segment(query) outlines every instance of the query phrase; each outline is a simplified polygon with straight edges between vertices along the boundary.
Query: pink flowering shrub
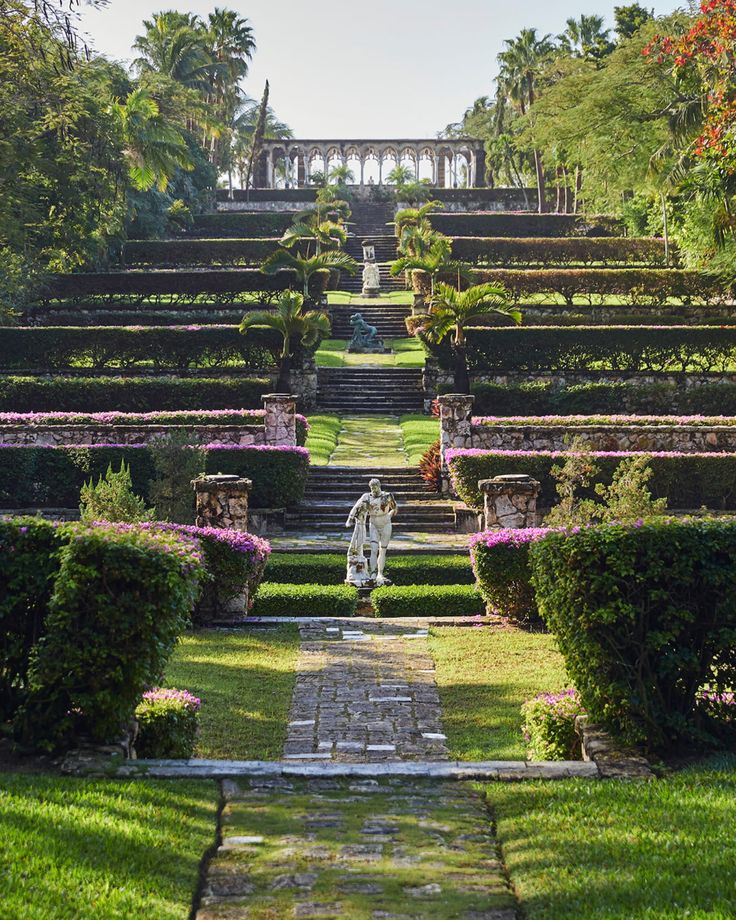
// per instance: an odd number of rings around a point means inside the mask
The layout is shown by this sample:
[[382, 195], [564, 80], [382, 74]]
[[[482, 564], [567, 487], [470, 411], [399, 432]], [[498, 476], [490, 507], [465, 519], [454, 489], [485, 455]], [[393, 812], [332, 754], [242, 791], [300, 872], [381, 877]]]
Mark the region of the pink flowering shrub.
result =
[[138, 724], [138, 734], [135, 745], [139, 758], [158, 759], [190, 759], [194, 752], [198, 725], [198, 715], [201, 705], [201, 700], [187, 691], [167, 688], [155, 688], [146, 692], [135, 710], [135, 717]]
[[575, 719], [585, 712], [576, 690], [568, 689], [558, 693], [543, 693], [522, 705], [523, 732], [527, 745], [529, 759], [534, 761], [565, 760], [580, 759], [580, 742], [575, 729]]

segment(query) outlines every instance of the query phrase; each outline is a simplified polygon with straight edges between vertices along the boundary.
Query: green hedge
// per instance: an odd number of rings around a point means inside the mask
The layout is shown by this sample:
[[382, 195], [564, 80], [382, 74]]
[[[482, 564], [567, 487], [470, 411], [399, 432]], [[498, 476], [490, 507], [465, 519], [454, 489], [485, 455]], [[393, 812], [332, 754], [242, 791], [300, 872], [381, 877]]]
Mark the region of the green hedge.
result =
[[119, 378], [111, 377], [34, 377], [0, 376], [0, 411], [29, 412], [56, 411], [61, 412], [74, 411], [97, 412], [107, 411], [112, 407], [123, 412], [177, 411], [231, 409], [262, 409], [262, 396], [274, 390], [270, 379], [239, 377], [228, 378], [136, 377]]
[[531, 574], [529, 566], [529, 547], [532, 542], [545, 536], [547, 532], [539, 528], [530, 528], [481, 533], [471, 537], [470, 546], [472, 563], [479, 590], [493, 612], [511, 619], [523, 626], [535, 625], [541, 623], [531, 584]]
[[[55, 275], [48, 281], [42, 300], [80, 300], [91, 297], [154, 297], [158, 295], [215, 295], [236, 297], [240, 294], [266, 292], [278, 292], [290, 289], [302, 290], [302, 285], [294, 272], [284, 270], [272, 275], [267, 275], [257, 269], [222, 269], [206, 271], [186, 270], [164, 271], [124, 271], [101, 273], [86, 273]], [[330, 273], [326, 271], [314, 275], [310, 290], [315, 295], [324, 292], [330, 279]]]
[[451, 237], [510, 237], [514, 238], [595, 237], [622, 236], [622, 222], [612, 217], [546, 214], [512, 214], [500, 212], [450, 213], [431, 213], [430, 220], [435, 229]]
[[704, 742], [728, 727], [733, 741], [736, 723], [712, 724], [701, 692], [707, 686], [714, 695], [729, 693], [736, 685], [736, 523], [715, 520], [694, 522], [647, 523], [637, 527], [611, 526], [585, 529], [578, 533], [552, 534], [530, 547], [532, 579], [541, 613], [556, 637], [569, 673], [592, 720], [603, 723], [628, 740], [644, 743], [654, 751], [671, 751], [684, 742], [701, 749]]
[[[468, 556], [390, 555], [387, 562], [386, 574], [397, 586], [442, 584], [472, 584], [474, 579]], [[284, 554], [274, 553], [269, 560], [265, 577], [268, 582], [288, 584], [333, 585], [343, 583], [346, 572], [345, 556], [337, 554]]]
[[232, 239], [239, 238], [248, 239], [281, 237], [293, 224], [299, 211], [281, 212], [230, 212], [224, 211], [195, 217], [193, 234], [199, 237]]
[[474, 412], [478, 415], [517, 416], [532, 413], [539, 415], [572, 415], [602, 413], [627, 413], [675, 415], [736, 415], [736, 383], [715, 383], [689, 388], [671, 383], [663, 383], [630, 385], [623, 383], [588, 383], [559, 388], [548, 382], [541, 381], [529, 383], [504, 385], [478, 382], [471, 387], [475, 397]]
[[187, 692], [170, 689], [155, 688], [145, 694], [143, 700], [135, 709], [135, 717], [138, 724], [138, 733], [135, 743], [137, 757], [148, 759], [190, 759], [194, 754], [198, 725], [198, 711], [200, 707], [200, 700]]
[[[86, 447], [0, 447], [0, 503], [7, 508], [31, 507], [73, 508], [78, 506], [81, 487], [88, 479], [103, 476], [111, 463], [118, 470], [122, 461], [129, 465], [135, 492], [148, 500], [150, 485], [155, 476], [152, 454], [146, 447], [102, 446]], [[208, 449], [206, 456], [206, 473], [236, 474], [253, 480], [250, 502], [254, 508], [283, 508], [298, 504], [303, 494], [309, 467], [308, 452], [302, 448], [223, 448]]]
[[[179, 634], [187, 625], [205, 573], [196, 544], [171, 534], [117, 528], [113, 525], [91, 528], [69, 525], [59, 530], [62, 547], [54, 555], [53, 587], [40, 633], [33, 636], [14, 720], [15, 733], [27, 745], [52, 749], [84, 734], [97, 742], [113, 742], [122, 736], [144, 692], [160, 677]], [[15, 542], [25, 543], [29, 524], [21, 522], [1, 522], [0, 537], [6, 548], [1, 556], [12, 555]], [[15, 598], [15, 609], [26, 609], [23, 571], [29, 560], [26, 550], [4, 589]], [[40, 568], [49, 566], [43, 541], [35, 553]], [[31, 583], [31, 607], [38, 602], [37, 583]], [[24, 624], [27, 631], [39, 622], [37, 617], [29, 617]]]
[[[669, 508], [694, 510], [704, 506], [714, 510], [730, 510], [736, 508], [736, 454], [711, 453], [702, 454], [650, 453], [653, 475], [648, 486], [654, 498], [667, 497]], [[448, 456], [450, 473], [457, 495], [470, 506], [479, 512], [483, 507], [483, 497], [478, 488], [479, 481], [507, 474], [528, 474], [541, 483], [541, 494], [539, 502], [542, 507], [552, 507], [557, 501], [555, 482], [551, 475], [551, 468], [564, 462], [566, 454], [561, 452], [490, 451], [451, 451]], [[600, 475], [595, 480], [610, 484], [613, 473], [623, 459], [639, 454], [622, 452], [618, 453], [592, 452], [591, 456], [599, 467]]]
[[616, 237], [602, 238], [496, 238], [454, 237], [452, 250], [454, 258], [470, 263], [493, 265], [530, 265], [553, 266], [566, 264], [589, 265], [604, 263], [610, 265], [644, 264], [654, 266], [664, 266], [666, 261], [664, 241], [660, 239]]
[[[468, 330], [466, 354], [471, 375], [500, 374], [516, 371], [525, 372], [586, 371], [596, 370], [670, 372], [705, 372], [733, 370], [736, 359], [736, 328], [689, 326], [672, 327], [640, 326], [592, 326], [572, 328], [551, 326], [524, 328], [472, 328]], [[449, 343], [441, 346], [426, 346], [445, 369], [452, 370], [453, 364]]]
[[195, 239], [127, 241], [124, 251], [124, 263], [128, 265], [191, 266], [242, 265], [258, 265], [271, 255], [278, 249], [278, 239]]
[[371, 600], [377, 616], [382, 618], [399, 617], [471, 617], [485, 614], [484, 601], [473, 585], [416, 585], [414, 586], [393, 586], [377, 588], [371, 594]]
[[261, 585], [251, 612], [252, 616], [271, 617], [281, 616], [292, 617], [353, 617], [357, 611], [358, 593], [357, 589], [346, 585], [278, 584], [265, 582]]
[[231, 367], [259, 369], [274, 367], [281, 347], [279, 333], [266, 329], [253, 329], [244, 337], [235, 326], [178, 327], [9, 327], [2, 330], [3, 345], [0, 355], [0, 369], [7, 370], [92, 368], [96, 370], [129, 369], [148, 366], [155, 370], [183, 370], [188, 368]]
[[[698, 272], [678, 269], [632, 268], [601, 269], [597, 268], [573, 269], [497, 269], [476, 269], [473, 273], [473, 284], [488, 283], [501, 284], [508, 290], [515, 303], [529, 297], [542, 296], [542, 301], [561, 297], [570, 307], [575, 304], [575, 298], [588, 300], [591, 296], [624, 298], [627, 304], [661, 304], [674, 299], [684, 304], [720, 302], [725, 298], [725, 290], [717, 281]], [[413, 271], [413, 289], [427, 297], [431, 292], [431, 278], [425, 271]], [[456, 276], [448, 275], [442, 279], [456, 284]]]

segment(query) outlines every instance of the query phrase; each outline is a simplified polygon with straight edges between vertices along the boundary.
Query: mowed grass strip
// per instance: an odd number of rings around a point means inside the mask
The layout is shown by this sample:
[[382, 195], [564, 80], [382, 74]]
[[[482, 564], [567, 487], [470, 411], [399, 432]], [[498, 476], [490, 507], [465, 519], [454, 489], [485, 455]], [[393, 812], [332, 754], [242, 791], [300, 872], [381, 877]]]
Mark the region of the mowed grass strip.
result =
[[514, 628], [448, 628], [434, 627], [430, 634], [430, 649], [434, 660], [442, 710], [442, 719], [451, 758], [466, 761], [526, 759], [526, 748], [521, 730], [521, 705], [539, 692], [558, 691], [570, 685], [562, 658], [551, 635], [525, 632]]
[[294, 683], [299, 643], [297, 627], [285, 626], [256, 633], [241, 633], [206, 630], [185, 636], [170, 660], [166, 675], [166, 685], [188, 690], [201, 698], [200, 730], [195, 757], [207, 759], [272, 760], [281, 759]]
[[400, 417], [400, 425], [404, 441], [404, 446], [408, 456], [410, 466], [418, 466], [429, 447], [440, 438], [440, 426], [439, 419], [431, 416], [409, 414]]
[[736, 916], [736, 834], [736, 756], [723, 757], [652, 782], [587, 781], [533, 782], [521, 784], [490, 784], [483, 787], [496, 822], [504, 857], [527, 920], [680, 920], [685, 917], [700, 920], [727, 920]]
[[198, 884], [200, 859], [215, 840], [218, 790], [214, 781], [112, 781], [6, 774], [0, 778], [0, 832], [4, 844], [0, 848], [0, 917], [16, 920], [141, 920], [181, 920], [189, 915], [192, 899]]
[[317, 415], [308, 417], [310, 427], [305, 446], [309, 451], [312, 465], [320, 466], [327, 465], [331, 456], [335, 449], [342, 424], [341, 419], [335, 415]]

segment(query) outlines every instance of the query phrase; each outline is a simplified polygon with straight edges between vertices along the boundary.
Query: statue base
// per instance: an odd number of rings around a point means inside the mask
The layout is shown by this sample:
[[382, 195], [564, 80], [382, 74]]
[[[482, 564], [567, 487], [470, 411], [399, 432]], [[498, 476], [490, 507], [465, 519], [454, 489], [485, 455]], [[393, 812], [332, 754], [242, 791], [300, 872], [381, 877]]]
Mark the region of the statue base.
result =
[[379, 298], [381, 293], [381, 288], [372, 288], [364, 287], [362, 290], [362, 295], [364, 298], [373, 299]]

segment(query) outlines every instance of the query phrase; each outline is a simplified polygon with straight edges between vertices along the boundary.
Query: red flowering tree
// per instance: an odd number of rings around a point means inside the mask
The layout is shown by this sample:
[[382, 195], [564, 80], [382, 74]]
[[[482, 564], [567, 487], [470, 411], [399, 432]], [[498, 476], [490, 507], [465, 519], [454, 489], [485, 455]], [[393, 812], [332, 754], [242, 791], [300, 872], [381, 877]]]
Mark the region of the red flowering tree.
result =
[[657, 36], [644, 52], [646, 56], [655, 56], [659, 62], [672, 59], [674, 69], [679, 72], [689, 71], [697, 73], [708, 93], [702, 133], [695, 146], [696, 156], [717, 161], [719, 166], [736, 173], [736, 0], [702, 0], [700, 13], [691, 28], [684, 35], [673, 37]]

